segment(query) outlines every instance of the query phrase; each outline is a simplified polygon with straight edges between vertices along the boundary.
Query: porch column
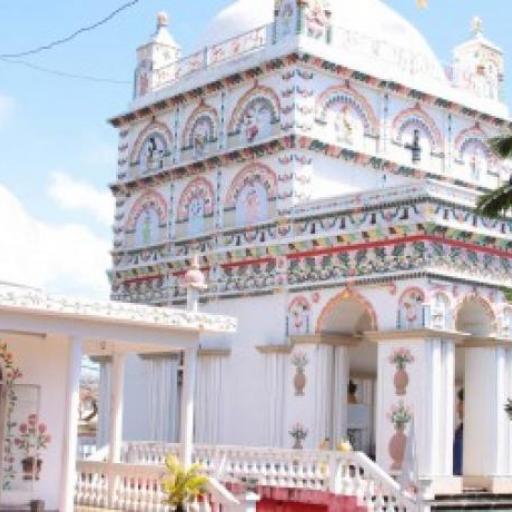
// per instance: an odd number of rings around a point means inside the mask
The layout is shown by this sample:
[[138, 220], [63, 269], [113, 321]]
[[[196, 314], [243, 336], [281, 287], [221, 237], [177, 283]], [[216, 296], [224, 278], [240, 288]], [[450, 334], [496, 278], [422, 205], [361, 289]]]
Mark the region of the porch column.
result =
[[67, 413], [66, 425], [63, 435], [63, 453], [60, 494], [60, 512], [73, 512], [74, 508], [74, 495], [76, 468], [77, 440], [78, 433], [80, 372], [81, 368], [82, 352], [82, 339], [78, 337], [73, 337], [69, 339], [67, 374], [66, 385], [66, 396], [64, 405], [64, 409]]
[[461, 479], [453, 477], [453, 440], [454, 432], [453, 409], [454, 387], [454, 341], [436, 334], [421, 330], [390, 333], [376, 333], [372, 337], [379, 341], [378, 358], [377, 462], [384, 470], [400, 478], [405, 485], [419, 482], [421, 494], [426, 498], [436, 494], [451, 494], [461, 491]]
[[182, 388], [181, 417], [180, 439], [181, 443], [181, 456], [182, 462], [185, 467], [189, 467], [192, 463], [194, 424], [194, 401], [196, 374], [197, 358], [197, 346], [187, 348], [184, 352], [183, 383]]
[[109, 434], [108, 468], [107, 472], [108, 488], [108, 504], [109, 508], [115, 508], [115, 499], [117, 482], [117, 478], [113, 470], [112, 465], [121, 461], [122, 438], [124, 375], [125, 353], [114, 353], [112, 359], [111, 396]]
[[123, 417], [124, 372], [126, 354], [122, 353], [114, 353], [112, 360], [112, 389], [110, 413], [109, 438], [109, 454], [108, 459], [109, 463], [118, 463], [121, 459], [122, 439]]
[[508, 398], [512, 398], [512, 349], [504, 346], [488, 346], [493, 341], [487, 340], [487, 346], [467, 347], [465, 357], [465, 375], [463, 463], [464, 480], [469, 485], [482, 486], [495, 493], [512, 493], [512, 431], [511, 422], [504, 409]]

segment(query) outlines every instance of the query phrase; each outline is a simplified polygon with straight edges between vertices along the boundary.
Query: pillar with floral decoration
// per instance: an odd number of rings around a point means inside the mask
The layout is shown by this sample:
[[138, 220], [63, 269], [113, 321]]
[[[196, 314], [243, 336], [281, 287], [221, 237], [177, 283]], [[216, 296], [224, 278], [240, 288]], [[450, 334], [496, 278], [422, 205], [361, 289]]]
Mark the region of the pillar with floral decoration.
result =
[[453, 448], [454, 426], [453, 415], [454, 379], [454, 339], [424, 330], [377, 333], [369, 335], [378, 345], [377, 436], [377, 463], [384, 469], [400, 479], [409, 474], [411, 488], [425, 496], [432, 496], [437, 493], [459, 492], [461, 488], [461, 479], [453, 476]]

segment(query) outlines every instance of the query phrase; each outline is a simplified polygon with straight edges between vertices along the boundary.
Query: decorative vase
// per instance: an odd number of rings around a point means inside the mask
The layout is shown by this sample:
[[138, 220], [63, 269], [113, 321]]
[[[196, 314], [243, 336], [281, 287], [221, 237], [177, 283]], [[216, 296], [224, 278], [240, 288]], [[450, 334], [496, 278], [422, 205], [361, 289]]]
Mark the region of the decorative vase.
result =
[[408, 374], [404, 368], [398, 368], [394, 376], [394, 383], [396, 395], [401, 396], [406, 395], [407, 387], [409, 383], [409, 378]]
[[304, 396], [305, 392], [306, 382], [306, 376], [303, 367], [297, 367], [297, 370], [294, 379], [295, 395], [298, 396]]
[[42, 467], [42, 460], [38, 458], [37, 460], [34, 456], [29, 456], [21, 460], [22, 467], [23, 471], [23, 480], [27, 481], [38, 480], [40, 479], [40, 474]]
[[406, 445], [407, 441], [407, 437], [404, 433], [405, 425], [395, 425], [395, 433], [390, 440], [388, 448], [389, 454], [392, 459], [391, 470], [396, 471], [401, 470], [405, 454]]

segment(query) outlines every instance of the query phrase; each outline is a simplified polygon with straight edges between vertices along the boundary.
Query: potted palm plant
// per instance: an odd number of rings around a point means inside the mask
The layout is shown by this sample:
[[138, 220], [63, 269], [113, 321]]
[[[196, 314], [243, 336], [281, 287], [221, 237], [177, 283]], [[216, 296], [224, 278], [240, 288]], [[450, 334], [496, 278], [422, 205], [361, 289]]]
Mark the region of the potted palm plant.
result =
[[202, 474], [200, 465], [196, 464], [187, 469], [180, 462], [174, 455], [169, 454], [165, 462], [167, 473], [162, 480], [162, 489], [166, 497], [163, 503], [172, 507], [175, 512], [186, 512], [187, 506], [206, 493], [206, 485], [208, 481], [208, 477]]

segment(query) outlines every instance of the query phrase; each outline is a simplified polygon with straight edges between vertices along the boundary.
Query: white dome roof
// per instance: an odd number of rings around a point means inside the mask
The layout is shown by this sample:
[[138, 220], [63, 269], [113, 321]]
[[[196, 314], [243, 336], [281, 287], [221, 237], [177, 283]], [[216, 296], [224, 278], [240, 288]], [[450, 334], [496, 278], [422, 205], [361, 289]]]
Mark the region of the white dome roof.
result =
[[[425, 39], [415, 27], [381, 0], [331, 0], [332, 18], [332, 25], [360, 33], [412, 52], [428, 65], [438, 77], [445, 77], [443, 69], [434, 53]], [[202, 46], [210, 45], [223, 41], [273, 22], [274, 16], [274, 0], [236, 0], [216, 16], [209, 25], [201, 41]]]

